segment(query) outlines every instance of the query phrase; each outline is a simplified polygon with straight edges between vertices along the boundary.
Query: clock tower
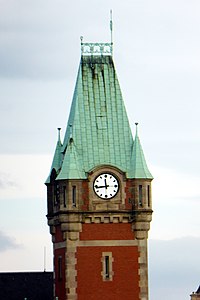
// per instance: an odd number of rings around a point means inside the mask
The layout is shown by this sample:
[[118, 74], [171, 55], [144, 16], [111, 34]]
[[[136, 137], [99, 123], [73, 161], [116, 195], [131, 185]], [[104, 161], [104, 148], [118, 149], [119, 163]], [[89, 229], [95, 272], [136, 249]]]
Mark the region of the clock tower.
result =
[[49, 175], [46, 181], [48, 210], [47, 217], [53, 244], [54, 258], [54, 296], [61, 300], [98, 300], [102, 299], [109, 300], [148, 300], [148, 274], [147, 241], [152, 215], [151, 182], [153, 178], [146, 164], [137, 129], [133, 138], [115, 69], [112, 57], [112, 43], [85, 43], [81, 42], [81, 59], [67, 126], [63, 142], [61, 142], [59, 129], [58, 139], [52, 164]]

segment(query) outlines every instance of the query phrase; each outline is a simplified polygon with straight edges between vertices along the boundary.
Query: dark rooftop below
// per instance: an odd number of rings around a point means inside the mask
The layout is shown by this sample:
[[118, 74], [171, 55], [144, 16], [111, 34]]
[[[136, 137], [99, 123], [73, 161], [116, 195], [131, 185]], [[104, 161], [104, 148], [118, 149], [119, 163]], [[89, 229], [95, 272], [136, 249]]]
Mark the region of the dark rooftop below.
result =
[[8, 272], [10, 273], [0, 273], [0, 299], [15, 300], [25, 300], [23, 299], [32, 300], [53, 300], [53, 272], [12, 272], [14, 273]]

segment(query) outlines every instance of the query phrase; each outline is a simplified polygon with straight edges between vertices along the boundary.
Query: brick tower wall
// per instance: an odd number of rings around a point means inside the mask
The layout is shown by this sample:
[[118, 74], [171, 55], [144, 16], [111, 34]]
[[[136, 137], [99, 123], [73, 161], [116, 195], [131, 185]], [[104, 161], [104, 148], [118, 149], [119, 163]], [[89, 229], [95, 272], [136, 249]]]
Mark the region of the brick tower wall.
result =
[[[80, 240], [81, 246], [78, 246], [76, 254], [77, 262], [76, 268], [77, 274], [77, 292], [79, 300], [91, 299], [100, 300], [104, 299], [111, 300], [132, 299], [139, 300], [139, 269], [138, 258], [139, 256], [138, 247], [133, 245], [134, 243], [134, 236], [130, 224], [118, 223], [120, 224], [83, 224], [82, 232], [80, 234]], [[106, 280], [103, 276], [103, 255], [109, 253], [111, 255], [112, 265], [112, 277], [110, 280]]]
[[56, 298], [57, 296], [59, 300], [65, 299], [66, 297], [66, 290], [65, 285], [66, 281], [65, 270], [66, 261], [65, 257], [66, 249], [65, 247], [57, 247], [57, 244], [62, 243], [64, 242], [63, 238], [63, 234], [59, 225], [55, 227], [55, 234], [54, 239], [55, 237], [54, 248], [54, 278], [55, 288], [54, 293]]

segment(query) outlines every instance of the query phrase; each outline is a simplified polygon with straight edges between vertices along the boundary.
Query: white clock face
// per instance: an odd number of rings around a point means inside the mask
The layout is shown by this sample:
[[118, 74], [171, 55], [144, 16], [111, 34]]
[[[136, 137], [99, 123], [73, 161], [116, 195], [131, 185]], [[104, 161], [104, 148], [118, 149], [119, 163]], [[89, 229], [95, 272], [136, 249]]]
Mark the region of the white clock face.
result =
[[103, 199], [110, 199], [114, 197], [117, 193], [119, 189], [119, 183], [116, 177], [109, 173], [103, 173], [99, 175], [98, 175], [95, 180], [93, 186], [94, 191], [96, 194], [98, 196]]

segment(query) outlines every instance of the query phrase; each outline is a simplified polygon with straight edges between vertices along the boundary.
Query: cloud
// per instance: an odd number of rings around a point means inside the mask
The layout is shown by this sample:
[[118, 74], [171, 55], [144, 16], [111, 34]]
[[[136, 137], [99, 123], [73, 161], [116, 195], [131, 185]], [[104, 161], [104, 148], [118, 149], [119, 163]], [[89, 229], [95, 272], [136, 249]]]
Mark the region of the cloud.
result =
[[[82, 2], [76, 0], [70, 3], [70, 8], [66, 1], [59, 1], [59, 5], [54, 1], [45, 1], [35, 0], [34, 2], [21, 0], [17, 1], [1, 1], [0, 22], [1, 33], [0, 44], [0, 76], [19, 78], [65, 78], [74, 72], [73, 60], [76, 64], [75, 56], [79, 57], [80, 51], [80, 42], [79, 38], [82, 34], [86, 41], [96, 41], [98, 31], [98, 40], [109, 40], [109, 9], [113, 6], [114, 22], [114, 32], [117, 37], [115, 43], [120, 42], [123, 46], [117, 51], [124, 51], [124, 43], [127, 50], [134, 47], [133, 51], [126, 51], [126, 55], [123, 56], [126, 61], [133, 62], [133, 52], [138, 62], [147, 65], [153, 71], [157, 66], [162, 72], [165, 67], [171, 66], [170, 75], [174, 72], [174, 68], [186, 68], [192, 64], [195, 69], [198, 64], [199, 34], [199, 20], [197, 12], [199, 8], [193, 3], [187, 7], [178, 1], [169, 1], [164, 5], [160, 5], [159, 1], [154, 0], [149, 4], [142, 1], [140, 5], [131, 1], [122, 4], [118, 1], [95, 1], [95, 5], [91, 0]], [[190, 55], [191, 48], [194, 52]]]
[[15, 187], [17, 186], [16, 182], [14, 182], [11, 178], [10, 180], [11, 176], [8, 174], [0, 172], [0, 189], [4, 189], [10, 187]]
[[200, 237], [197, 238], [193, 237], [186, 237], [177, 239], [169, 240], [149, 240], [149, 259], [150, 277], [151, 295], [152, 299], [156, 300], [160, 299], [161, 295], [163, 300], [189, 299], [189, 295], [192, 291], [196, 290], [199, 284], [200, 272], [199, 266], [200, 264], [199, 250], [200, 248]]
[[[172, 165], [191, 170], [198, 170], [200, 166], [194, 168], [193, 157], [198, 157], [200, 142], [191, 142], [192, 151], [186, 146], [189, 136], [194, 135], [193, 141], [199, 140], [199, 119], [198, 110], [193, 108], [198, 107], [199, 91], [198, 87], [199, 69], [199, 18], [198, 13], [200, 4], [196, 1], [189, 4], [183, 3], [179, 0], [166, 2], [163, 6], [159, 0], [135, 2], [127, 0], [125, 4], [119, 1], [95, 1], [87, 0], [82, 2], [76, 0], [69, 4], [65, 1], [43, 1], [37, 0], [33, 2], [24, 0], [16, 1], [12, 0], [8, 1], [2, 0], [0, 14], [0, 77], [2, 77], [0, 96], [3, 107], [7, 106], [7, 110], [1, 111], [1, 128], [7, 127], [3, 130], [1, 152], [48, 152], [51, 141], [49, 135], [51, 128], [66, 126], [67, 112], [71, 101], [80, 55], [80, 35], [84, 35], [84, 41], [109, 41], [109, 9], [113, 7], [115, 44], [115, 60], [119, 67], [120, 82], [124, 91], [127, 109], [130, 113], [130, 122], [134, 124], [134, 117], [143, 122], [143, 128], [147, 128], [144, 138], [150, 148], [147, 152], [152, 162], [159, 164]], [[26, 80], [31, 79], [32, 84]]]
[[[71, 72], [74, 68], [71, 63], [70, 59], [67, 64], [65, 53], [68, 51], [79, 53], [81, 48], [78, 46], [74, 52], [72, 42], [67, 42], [72, 38], [75, 28], [79, 27], [78, 22], [74, 22], [74, 18], [71, 12], [68, 16], [65, 12], [67, 8], [65, 3], [61, 3], [56, 6], [54, 1], [44, 1], [42, 5], [40, 0], [33, 2], [21, 0], [16, 2], [12, 0], [7, 5], [7, 1], [3, 0], [1, 4], [0, 19], [0, 26], [1, 30], [0, 41], [0, 77], [9, 78], [20, 78], [43, 79], [55, 79], [66, 78], [66, 72], [70, 77]], [[81, 33], [75, 34], [73, 38], [80, 44], [79, 37]], [[75, 10], [75, 7], [71, 3], [70, 10]], [[76, 11], [76, 16], [81, 12]]]
[[17, 249], [21, 247], [21, 245], [17, 244], [17, 243], [14, 238], [13, 238], [9, 236], [8, 236], [1, 231], [0, 232], [0, 252], [3, 252], [9, 250], [13, 250]]
[[[6, 206], [13, 208], [13, 202], [11, 201], [17, 200], [16, 202], [22, 203], [24, 198], [25, 199], [45, 197], [46, 189], [44, 183], [49, 173], [49, 169], [51, 164], [52, 156], [40, 155], [20, 155], [0, 155], [0, 161], [2, 176], [0, 176], [1, 184], [0, 188], [1, 190], [0, 199], [1, 205], [4, 205], [0, 212], [2, 213]], [[12, 174], [12, 177], [7, 175], [8, 174]], [[10, 217], [11, 213], [6, 217]]]

